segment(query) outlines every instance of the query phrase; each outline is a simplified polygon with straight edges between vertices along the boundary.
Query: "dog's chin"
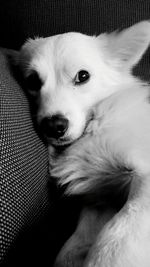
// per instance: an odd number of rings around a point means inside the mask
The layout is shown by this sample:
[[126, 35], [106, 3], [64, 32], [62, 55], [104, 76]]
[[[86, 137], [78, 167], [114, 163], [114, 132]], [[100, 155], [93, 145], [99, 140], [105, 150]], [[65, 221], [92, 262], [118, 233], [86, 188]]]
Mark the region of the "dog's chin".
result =
[[66, 148], [72, 144], [76, 142], [81, 138], [88, 134], [89, 133], [88, 126], [91, 121], [93, 121], [93, 117], [92, 119], [90, 118], [86, 123], [84, 128], [82, 132], [80, 133], [81, 134], [73, 138], [70, 137], [64, 138], [59, 139], [51, 138], [48, 139], [48, 143], [55, 147], [56, 149], [59, 148]]
[[68, 139], [70, 138], [66, 139], [59, 139], [51, 138], [47, 138], [48, 145], [49, 144], [53, 146], [57, 149], [58, 147], [58, 149], [63, 148], [65, 148], [72, 144], [74, 141], [73, 139]]

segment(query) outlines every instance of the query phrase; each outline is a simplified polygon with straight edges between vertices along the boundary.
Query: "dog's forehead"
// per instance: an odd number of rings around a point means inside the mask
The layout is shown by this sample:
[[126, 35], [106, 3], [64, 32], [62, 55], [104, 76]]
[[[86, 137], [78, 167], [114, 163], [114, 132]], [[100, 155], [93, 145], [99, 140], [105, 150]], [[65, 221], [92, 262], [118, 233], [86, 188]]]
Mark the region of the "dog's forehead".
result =
[[60, 71], [66, 69], [68, 73], [69, 70], [74, 72], [78, 70], [78, 68], [82, 68], [90, 66], [92, 61], [96, 62], [99, 52], [97, 41], [96, 37], [89, 36], [81, 33], [71, 32], [44, 38], [38, 38], [34, 40], [29, 40], [23, 49], [23, 57], [27, 58], [23, 62], [27, 61], [28, 65], [29, 72], [34, 69], [38, 71], [42, 75], [40, 76], [46, 77], [48, 73], [52, 73]]
[[[96, 37], [94, 37], [86, 35], [79, 33], [66, 33], [68, 34], [63, 34], [58, 36], [56, 39], [50, 40], [50, 43], [52, 40], [53, 44], [49, 44], [49, 40], [47, 43], [48, 47], [50, 47], [50, 53], [49, 54], [52, 59], [53, 57], [53, 62], [55, 62], [55, 65], [57, 69], [63, 69], [65, 68], [71, 71], [78, 71], [78, 68], [85, 68], [92, 64], [93, 60], [95, 63], [97, 59], [100, 54], [100, 52], [98, 48], [97, 41]], [[52, 50], [51, 48], [52, 46], [53, 48]]]
[[90, 36], [80, 33], [71, 32], [71, 33], [62, 34], [57, 36], [58, 37], [52, 40], [55, 42], [55, 46], [53, 47], [57, 50], [58, 49], [59, 51], [63, 49], [64, 50], [72, 50], [76, 51], [82, 49], [87, 49], [91, 48], [91, 47], [93, 43], [93, 39], [95, 39], [91, 36]]
[[70, 58], [75, 58], [79, 56], [80, 58], [83, 54], [85, 56], [89, 56], [96, 53], [96, 49], [94, 49], [96, 46], [96, 38], [84, 34], [72, 32], [70, 33], [66, 33], [47, 38], [45, 38], [45, 43], [42, 43], [40, 47], [40, 44], [38, 49], [40, 55], [43, 56], [48, 59], [53, 59], [53, 61], [58, 60], [60, 61], [62, 58], [63, 62], [66, 58], [67, 61]]

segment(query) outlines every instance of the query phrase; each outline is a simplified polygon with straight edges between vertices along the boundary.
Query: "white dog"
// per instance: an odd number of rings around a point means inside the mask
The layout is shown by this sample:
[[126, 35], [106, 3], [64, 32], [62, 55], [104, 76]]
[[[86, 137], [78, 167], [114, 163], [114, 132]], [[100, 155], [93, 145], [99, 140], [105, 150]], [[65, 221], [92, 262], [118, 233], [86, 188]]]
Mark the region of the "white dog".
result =
[[[52, 37], [29, 40], [22, 48], [16, 63], [21, 66], [28, 84], [28, 91], [38, 102], [37, 119], [49, 143], [50, 154], [52, 145], [57, 150], [62, 147], [68, 147], [53, 163], [52, 176], [59, 178], [58, 183], [62, 185], [67, 185], [67, 194], [82, 194], [95, 203], [83, 210], [76, 232], [64, 246], [56, 261], [56, 266], [115, 267], [150, 267], [150, 89], [149, 85], [132, 76], [131, 70], [140, 60], [150, 44], [150, 23], [146, 21], [137, 24], [123, 31], [91, 37], [78, 33], [68, 33]], [[118, 213], [110, 208], [102, 212], [101, 205], [102, 201], [101, 196], [112, 187], [116, 194], [124, 193], [129, 187], [128, 199]], [[87, 253], [87, 257], [83, 256]]]

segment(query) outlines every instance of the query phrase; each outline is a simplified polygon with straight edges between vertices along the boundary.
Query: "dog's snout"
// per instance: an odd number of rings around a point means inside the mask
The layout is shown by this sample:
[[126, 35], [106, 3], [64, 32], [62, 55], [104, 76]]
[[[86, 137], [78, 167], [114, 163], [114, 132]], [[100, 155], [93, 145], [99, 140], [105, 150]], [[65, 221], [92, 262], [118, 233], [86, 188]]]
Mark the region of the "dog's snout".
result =
[[56, 114], [51, 117], [46, 117], [42, 120], [41, 125], [42, 130], [47, 137], [52, 138], [58, 139], [64, 135], [68, 128], [68, 123], [69, 125], [68, 119], [64, 117], [64, 116], [60, 114]]

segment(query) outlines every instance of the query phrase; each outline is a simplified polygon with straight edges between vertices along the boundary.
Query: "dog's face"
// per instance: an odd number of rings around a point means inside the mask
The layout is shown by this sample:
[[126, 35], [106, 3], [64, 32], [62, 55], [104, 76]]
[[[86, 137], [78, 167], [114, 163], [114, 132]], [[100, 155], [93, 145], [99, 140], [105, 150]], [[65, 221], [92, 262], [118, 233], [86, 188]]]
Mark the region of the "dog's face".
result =
[[83, 133], [88, 123], [92, 119], [93, 113], [93, 107], [100, 101], [116, 91], [127, 78], [130, 80], [129, 69], [138, 62], [148, 45], [144, 38], [148, 35], [146, 28], [148, 22], [143, 22], [121, 33], [103, 34], [97, 37], [92, 37], [78, 33], [69, 33], [46, 38], [38, 38], [34, 40], [30, 40], [22, 47], [18, 61], [24, 73], [24, 76], [27, 81], [29, 93], [38, 101], [38, 105], [37, 120], [49, 142], [56, 146], [68, 144], [79, 138]]

